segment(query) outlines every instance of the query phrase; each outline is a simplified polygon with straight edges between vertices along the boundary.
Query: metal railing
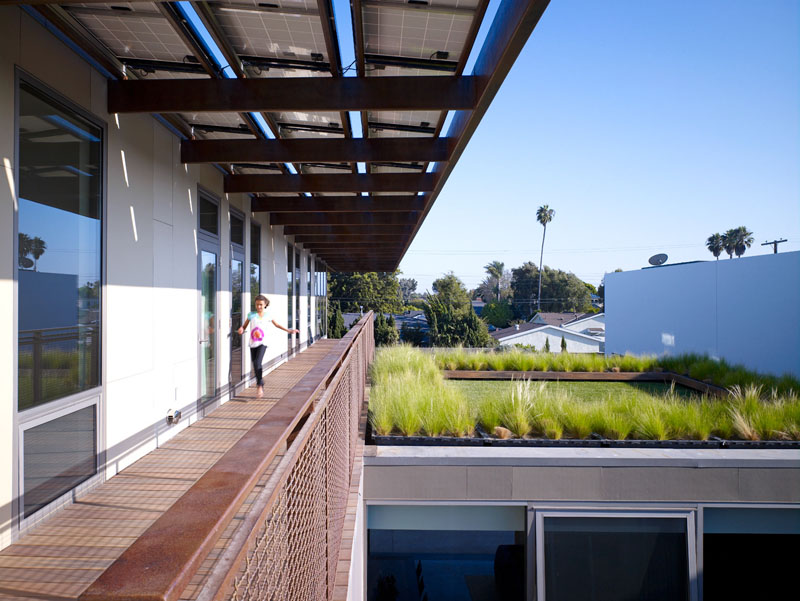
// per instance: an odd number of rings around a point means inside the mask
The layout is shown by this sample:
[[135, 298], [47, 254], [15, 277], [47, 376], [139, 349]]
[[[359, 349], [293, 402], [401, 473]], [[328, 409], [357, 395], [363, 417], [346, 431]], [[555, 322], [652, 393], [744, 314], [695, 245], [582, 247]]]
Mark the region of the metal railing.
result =
[[[367, 370], [375, 352], [372, 312], [366, 314], [331, 351], [140, 537], [79, 597], [83, 600], [119, 601], [132, 598], [171, 601], [179, 599], [234, 518], [241, 522], [228, 539], [211, 566], [206, 561], [201, 592], [187, 595], [203, 601], [240, 600], [332, 600], [362, 408], [365, 398]], [[248, 496], [252, 499], [246, 512], [236, 516]], [[259, 494], [250, 495], [258, 482], [267, 480]], [[286, 451], [275, 468], [276, 458], [285, 447]]]
[[197, 601], [299, 600], [319, 601], [332, 598], [356, 446], [361, 408], [364, 402], [367, 370], [374, 353], [373, 321], [369, 313], [342, 341], [352, 340], [352, 344], [333, 378], [293, 443], [251, 509], [236, 537], [219, 559]]

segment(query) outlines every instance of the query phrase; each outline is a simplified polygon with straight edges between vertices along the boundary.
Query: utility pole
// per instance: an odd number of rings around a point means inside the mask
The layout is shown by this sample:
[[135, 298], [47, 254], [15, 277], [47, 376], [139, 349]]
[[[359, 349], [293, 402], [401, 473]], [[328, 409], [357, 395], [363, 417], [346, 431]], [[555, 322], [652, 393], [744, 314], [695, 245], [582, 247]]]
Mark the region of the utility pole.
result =
[[778, 248], [777, 250], [778, 244], [782, 243], [787, 242], [787, 239], [782, 239], [778, 240], [775, 240], [766, 242], [761, 244], [762, 246], [766, 246], [773, 245], [774, 253], [775, 254], [777, 254], [778, 250]]

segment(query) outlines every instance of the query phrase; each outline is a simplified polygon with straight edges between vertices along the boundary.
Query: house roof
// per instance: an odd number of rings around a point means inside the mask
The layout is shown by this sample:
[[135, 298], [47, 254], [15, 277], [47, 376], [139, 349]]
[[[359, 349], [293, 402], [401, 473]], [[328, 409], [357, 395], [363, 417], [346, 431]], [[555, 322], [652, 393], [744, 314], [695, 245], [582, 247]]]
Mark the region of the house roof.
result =
[[[224, 192], [251, 194], [251, 211], [270, 213], [269, 221], [336, 271], [395, 271], [499, 88], [548, 4], [548, 0], [506, 0], [493, 19], [470, 75], [464, 72], [489, 4], [488, 0], [351, 0], [350, 11], [334, 14], [331, 0], [277, 0], [267, 3], [221, 0], [213, 3], [141, 2], [91, 3], [39, 0], [29, 9], [78, 47], [108, 79], [108, 113], [152, 113], [181, 137], [181, 163], [216, 163], [224, 173]], [[352, 31], [354, 65], [342, 64], [340, 31]], [[448, 114], [454, 115], [446, 133], [443, 128]]]
[[533, 319], [539, 319], [548, 325], [559, 326], [578, 321], [588, 317], [596, 315], [592, 313], [562, 312], [540, 312], [535, 315]]
[[[564, 336], [577, 337], [597, 343], [601, 342], [600, 338], [596, 336], [588, 335], [561, 327], [544, 324], [520, 324], [519, 331], [515, 327], [498, 330], [489, 334], [499, 342], [505, 342], [529, 333], [534, 330], [552, 332], [554, 336]], [[524, 326], [533, 326], [527, 328]]]

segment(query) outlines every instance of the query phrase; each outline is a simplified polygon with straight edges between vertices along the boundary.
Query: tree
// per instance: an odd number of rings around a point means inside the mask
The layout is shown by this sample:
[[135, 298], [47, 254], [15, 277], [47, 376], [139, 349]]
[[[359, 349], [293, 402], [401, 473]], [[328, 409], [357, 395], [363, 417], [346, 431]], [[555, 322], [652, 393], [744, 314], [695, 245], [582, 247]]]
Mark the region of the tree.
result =
[[393, 272], [373, 272], [359, 273], [335, 272], [330, 274], [328, 282], [328, 293], [331, 300], [340, 302], [342, 311], [347, 312], [366, 312], [370, 310], [386, 313], [398, 313], [404, 309], [397, 274]]
[[31, 246], [32, 240], [28, 234], [20, 232], [18, 236], [18, 264], [20, 268], [31, 268], [32, 263], [28, 256], [31, 252]]
[[429, 338], [432, 346], [452, 347], [460, 345], [472, 347], [478, 347], [489, 346], [492, 342], [485, 323], [477, 316], [472, 308], [468, 294], [463, 284], [454, 274], [450, 273], [436, 280], [433, 284], [434, 294], [428, 295], [424, 309], [429, 327]]
[[414, 346], [423, 346], [426, 335], [422, 330], [421, 325], [409, 325], [408, 323], [404, 323], [401, 328], [400, 333], [400, 337], [402, 341], [413, 345]]
[[514, 313], [510, 304], [506, 300], [488, 302], [483, 308], [481, 314], [481, 319], [490, 325], [500, 328], [508, 327], [509, 323], [514, 318]]
[[399, 278], [398, 282], [401, 295], [402, 299], [405, 304], [409, 303], [415, 295], [418, 283], [415, 279], [407, 278]]
[[500, 284], [504, 271], [504, 263], [499, 261], [492, 261], [492, 262], [484, 266], [484, 268], [491, 279], [493, 279], [495, 283], [496, 300], [500, 301]]
[[754, 241], [752, 234], [745, 226], [740, 226], [735, 229], [736, 237], [734, 251], [737, 257], [740, 258], [745, 253], [747, 249], [751, 247]]
[[511, 297], [511, 270], [504, 270], [498, 282], [493, 277], [489, 276], [483, 279], [477, 287], [472, 295], [472, 299], [480, 299], [488, 303], [497, 299], [498, 292], [500, 300]]
[[[532, 262], [526, 262], [521, 267], [512, 269], [512, 278], [511, 287], [513, 291], [513, 301], [515, 312], [520, 318], [529, 318], [532, 312], [531, 308], [535, 305], [546, 311], [588, 311], [591, 307], [591, 295], [584, 282], [572, 274], [545, 266], [541, 272]], [[540, 298], [536, 290], [539, 281], [541, 281], [542, 290]]]
[[344, 320], [341, 309], [341, 304], [337, 301], [332, 301], [329, 305], [329, 319], [328, 338], [335, 339], [342, 338], [346, 332]]
[[461, 281], [451, 272], [433, 281], [432, 287], [437, 296], [444, 301], [459, 307], [466, 306], [471, 306], [469, 294]]
[[562, 353], [566, 353], [567, 351], [567, 344], [564, 335], [562, 335], [561, 338], [560, 348]]
[[375, 340], [375, 344], [379, 346], [388, 346], [396, 344], [400, 338], [395, 326], [394, 320], [391, 315], [386, 319], [382, 313], [377, 313], [375, 319], [375, 327], [374, 332]]
[[545, 344], [543, 349], [544, 351], [544, 352], [548, 353], [552, 350], [551, 349], [549, 341], [549, 338], [546, 338]]
[[708, 249], [718, 261], [720, 255], [724, 249], [723, 238], [719, 233], [715, 233], [708, 237], [706, 241], [706, 245]]
[[38, 259], [43, 255], [47, 248], [47, 243], [38, 236], [30, 239], [30, 253], [33, 257], [34, 261], [34, 270], [38, 272]]
[[732, 260], [736, 247], [737, 231], [733, 229], [731, 229], [722, 234], [721, 236], [723, 247], [725, 251], [729, 256]]
[[536, 216], [537, 220], [543, 227], [542, 247], [541, 248], [539, 270], [539, 280], [537, 309], [542, 310], [540, 305], [542, 286], [541, 277], [544, 245], [546, 233], [547, 224], [551, 222], [555, 214], [554, 210], [550, 209], [548, 205], [543, 205], [537, 209]]

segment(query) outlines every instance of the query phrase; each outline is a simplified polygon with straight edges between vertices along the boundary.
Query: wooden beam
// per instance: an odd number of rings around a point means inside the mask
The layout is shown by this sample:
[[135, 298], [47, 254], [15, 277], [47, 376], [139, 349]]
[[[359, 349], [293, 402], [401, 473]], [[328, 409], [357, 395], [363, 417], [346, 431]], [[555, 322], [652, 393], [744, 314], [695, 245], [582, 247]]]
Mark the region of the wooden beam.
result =
[[225, 175], [224, 192], [231, 193], [305, 193], [327, 192], [336, 193], [359, 192], [422, 192], [434, 190], [435, 178], [430, 174], [381, 173], [383, 174], [315, 174], [293, 175]]
[[228, 139], [206, 140], [181, 140], [181, 163], [206, 163], [221, 162], [225, 163], [348, 162], [428, 162], [448, 160], [454, 142], [445, 138], [418, 137], [414, 138], [390, 138], [358, 139], [336, 138], [322, 139], [306, 138], [266, 140], [246, 140]]
[[262, 78], [240, 79], [170, 79], [133, 81], [125, 80], [108, 82], [108, 109], [109, 113], [196, 112], [275, 112], [298, 111], [310, 112], [364, 110], [471, 110], [475, 106], [481, 86], [480, 80], [471, 76], [446, 77], [436, 76], [388, 76], [368, 78]]
[[375, 197], [353, 196], [324, 196], [320, 197], [254, 197], [251, 202], [251, 212], [273, 212], [326, 213], [353, 212], [393, 212], [416, 211], [421, 210], [424, 206], [423, 198], [419, 196], [379, 196]]
[[371, 237], [392, 236], [400, 236], [408, 234], [413, 231], [413, 227], [404, 225], [398, 226], [383, 226], [377, 227], [370, 225], [288, 225], [284, 227], [284, 234], [313, 238], [313, 237], [345, 235], [352, 236], [367, 236]]
[[406, 239], [404, 235], [384, 236], [378, 236], [363, 234], [331, 234], [326, 236], [309, 236], [299, 235], [295, 237], [295, 242], [305, 244], [307, 243], [312, 244], [316, 242], [336, 245], [363, 244], [372, 244], [374, 245], [404, 243]]
[[270, 225], [370, 225], [379, 228], [385, 226], [407, 225], [412, 226], [416, 224], [418, 212], [396, 213], [359, 213], [351, 212], [347, 213], [320, 214], [316, 213], [271, 213], [270, 218]]

